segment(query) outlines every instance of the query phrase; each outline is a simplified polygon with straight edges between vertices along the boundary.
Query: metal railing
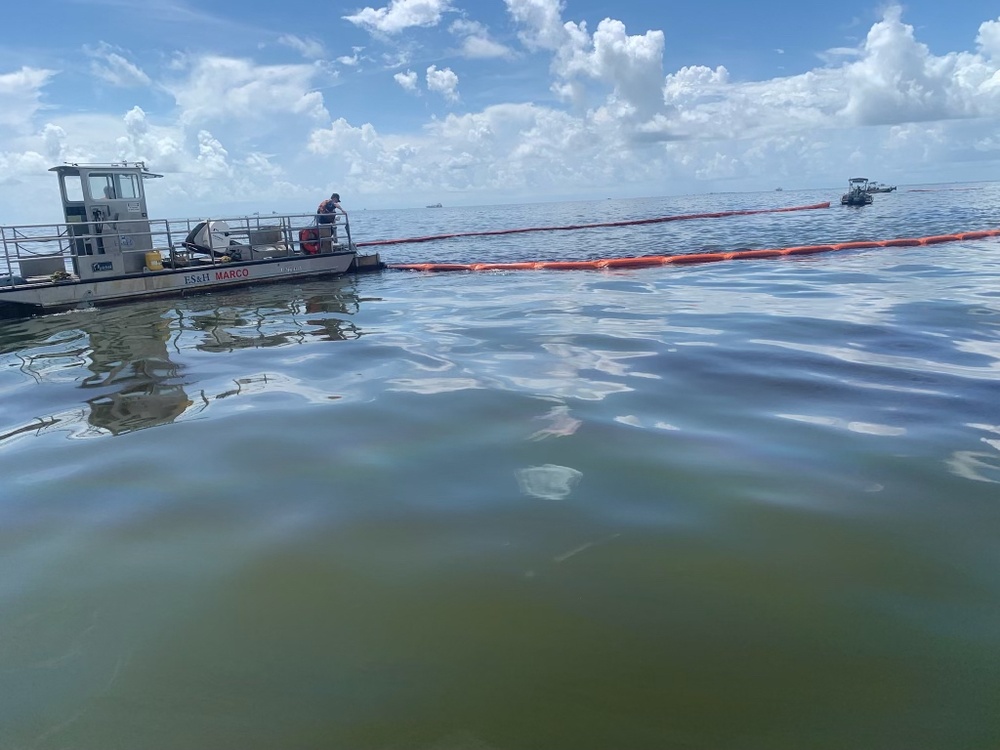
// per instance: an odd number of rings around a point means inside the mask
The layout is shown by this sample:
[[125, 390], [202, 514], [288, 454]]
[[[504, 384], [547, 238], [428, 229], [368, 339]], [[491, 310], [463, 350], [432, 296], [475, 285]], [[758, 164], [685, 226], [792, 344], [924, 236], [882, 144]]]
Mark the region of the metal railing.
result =
[[[251, 216], [141, 220], [145, 226], [140, 230], [128, 226], [129, 220], [9, 226], [0, 226], [1, 253], [0, 258], [0, 287], [28, 282], [28, 277], [39, 274], [25, 274], [22, 269], [45, 268], [44, 275], [65, 274], [64, 278], [76, 276], [76, 259], [98, 260], [105, 254], [104, 245], [116, 242], [116, 251], [121, 253], [127, 275], [150, 272], [145, 266], [146, 252], [158, 252], [165, 265], [177, 267], [197, 257], [200, 265], [222, 263], [223, 248], [212, 248], [213, 252], [200, 253], [187, 243], [193, 229], [206, 222], [225, 222], [234, 257], [242, 262], [265, 258], [296, 256], [302, 254], [299, 231], [317, 227], [315, 214], [255, 214]], [[340, 249], [344, 246], [343, 239], [333, 244], [332, 237], [322, 237], [316, 240], [323, 248]], [[344, 230], [349, 248], [353, 247], [349, 222], [321, 226], [336, 226]]]

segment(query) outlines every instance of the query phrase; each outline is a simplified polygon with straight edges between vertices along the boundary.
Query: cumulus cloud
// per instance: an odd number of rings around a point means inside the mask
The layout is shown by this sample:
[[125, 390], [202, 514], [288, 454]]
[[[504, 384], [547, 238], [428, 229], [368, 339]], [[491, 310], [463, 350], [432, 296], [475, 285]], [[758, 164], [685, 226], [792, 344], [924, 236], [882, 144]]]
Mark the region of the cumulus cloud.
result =
[[981, 50], [987, 54], [951, 53], [938, 57], [931, 54], [927, 46], [915, 39], [913, 27], [902, 22], [900, 7], [887, 8], [883, 19], [871, 28], [860, 51], [860, 59], [844, 67], [841, 89], [846, 92], [846, 100], [840, 112], [848, 124], [869, 125], [885, 125], [973, 117], [994, 117], [1000, 114], [1000, 79], [997, 72], [1000, 59], [990, 52], [998, 28], [994, 21], [981, 26], [978, 40]]
[[416, 92], [417, 90], [418, 78], [417, 72], [408, 69], [407, 71], [394, 74], [394, 79], [405, 91]]
[[518, 35], [523, 44], [531, 50], [558, 50], [566, 40], [567, 33], [562, 20], [562, 12], [565, 6], [563, 0], [505, 0], [508, 11], [511, 16], [520, 27]]
[[53, 163], [58, 162], [62, 160], [66, 141], [66, 131], [61, 127], [48, 122], [43, 128], [41, 134], [46, 157]]
[[349, 182], [356, 193], [389, 193], [399, 190], [410, 192], [431, 186], [440, 170], [432, 165], [433, 157], [425, 148], [425, 140], [396, 136], [383, 136], [369, 123], [354, 127], [343, 118], [337, 118], [326, 128], [315, 130], [309, 135], [308, 150], [328, 172], [344, 175], [344, 182]]
[[[623, 23], [605, 18], [591, 36], [585, 24], [561, 21], [562, 4], [553, 0], [506, 0], [509, 11], [536, 52], [549, 53], [554, 83], [576, 97], [606, 88], [603, 105], [576, 113], [529, 105], [495, 105], [477, 113], [455, 114], [429, 124], [421, 137], [404, 138], [382, 135], [369, 125], [356, 129], [342, 121], [335, 136], [328, 131], [315, 131], [311, 147], [323, 153], [323, 143], [356, 143], [342, 166], [386, 187], [426, 181], [453, 190], [487, 190], [504, 186], [537, 190], [542, 185], [658, 182], [673, 178], [714, 181], [754, 180], [762, 174], [823, 175], [847, 165], [876, 166], [897, 159], [911, 170], [913, 162], [948, 158], [947, 127], [925, 124], [931, 120], [996, 117], [1000, 112], [996, 94], [997, 66], [990, 53], [999, 25], [990, 22], [980, 27], [978, 52], [934, 56], [902, 20], [898, 8], [888, 8], [859, 46], [836, 55], [839, 61], [801, 74], [761, 81], [734, 81], [725, 66], [691, 66], [663, 75], [663, 33], [628, 34]], [[884, 123], [894, 126], [866, 137], [860, 149], [852, 127]], [[969, 137], [969, 151], [994, 149], [999, 138]], [[397, 74], [397, 83], [415, 90], [415, 74]], [[443, 74], [435, 79], [441, 92], [457, 90]], [[432, 89], [432, 75], [447, 72], [431, 65], [426, 84]]]
[[[977, 41], [980, 54], [952, 53], [937, 58], [915, 38], [913, 27], [903, 23], [899, 6], [889, 6], [858, 48], [841, 48], [825, 51], [828, 66], [794, 76], [758, 82], [732, 83], [725, 67], [690, 66], [663, 76], [664, 34], [659, 30], [631, 36], [621, 21], [605, 18], [591, 35], [585, 23], [564, 22], [562, 0], [505, 0], [510, 17], [519, 26], [519, 38], [530, 50], [552, 54], [553, 92], [580, 107], [597, 94], [604, 102], [590, 114], [596, 120], [615, 121], [641, 142], [769, 136], [796, 129], [880, 125], [968, 117], [990, 117], [1000, 113], [1000, 75], [996, 72], [1000, 54], [1000, 19], [981, 24]], [[596, 84], [607, 87], [603, 95]]]
[[422, 135], [405, 137], [380, 134], [370, 123], [356, 128], [340, 118], [327, 129], [313, 131], [309, 149], [339, 171], [346, 173], [357, 191], [418, 192], [426, 190], [488, 193], [492, 191], [531, 193], [562, 190], [567, 185], [616, 184], [650, 177], [664, 179], [663, 162], [651, 157], [647, 163], [623, 159], [613, 134], [601, 132], [600, 126], [559, 111], [530, 104], [507, 104], [488, 107], [483, 112], [449, 115], [428, 125]]
[[[902, 22], [899, 7], [889, 7], [858, 48], [837, 54], [843, 62], [797, 75], [758, 82], [731, 82], [726, 68], [687, 67], [665, 77], [663, 93], [666, 110], [655, 116], [645, 131], [712, 139], [727, 138], [769, 137], [798, 131], [839, 129], [857, 126], [886, 126], [968, 118], [988, 118], [1000, 116], [999, 60], [967, 52], [937, 56], [915, 39], [913, 27]], [[993, 27], [988, 23], [980, 27], [979, 48], [986, 50]]]
[[328, 117], [321, 94], [314, 90], [315, 78], [330, 76], [329, 72], [316, 65], [257, 65], [248, 60], [217, 56], [206, 56], [195, 59], [191, 64], [187, 77], [167, 84], [182, 110], [181, 119], [186, 124], [228, 120], [234, 118], [265, 119], [288, 115], [319, 119]]
[[603, 19], [592, 37], [588, 35], [584, 24], [566, 24], [567, 41], [559, 50], [554, 70], [559, 77], [569, 80], [581, 76], [604, 82], [612, 88], [608, 103], [616, 107], [618, 116], [636, 116], [646, 118], [662, 107], [663, 70], [662, 63], [664, 37], [662, 31], [650, 31], [641, 36], [627, 34], [624, 24], [619, 21]]
[[347, 21], [371, 32], [391, 35], [398, 34], [412, 27], [428, 27], [438, 25], [443, 14], [452, 10], [451, 0], [391, 0], [389, 5], [377, 9], [366, 7], [357, 13], [342, 17]]
[[998, 19], [985, 22], [980, 26], [976, 41], [982, 54], [989, 59], [993, 61], [1000, 61], [1000, 16]]
[[198, 142], [198, 162], [200, 175], [206, 179], [219, 178], [226, 178], [232, 176], [232, 170], [228, 162], [228, 152], [222, 145], [210, 132], [203, 130], [198, 132], [197, 138]]
[[821, 71], [763, 82], [731, 82], [728, 70], [724, 67], [689, 66], [667, 76], [663, 88], [664, 111], [658, 114], [639, 129], [647, 135], [659, 133], [669, 140], [679, 137], [714, 139], [778, 135], [803, 129], [827, 128], [837, 125], [835, 115], [844, 103], [843, 93], [838, 84], [838, 74], [831, 71]]
[[155, 166], [158, 171], [182, 171], [187, 160], [183, 148], [183, 131], [176, 127], [157, 127], [150, 123], [145, 112], [141, 107], [135, 106], [125, 114], [123, 120], [125, 133], [116, 140], [118, 159], [129, 161], [142, 161]]
[[551, 69], [555, 77], [551, 88], [557, 94], [579, 106], [584, 106], [595, 82], [608, 87], [604, 105], [608, 116], [641, 120], [648, 119], [663, 108], [662, 96], [664, 35], [662, 31], [652, 30], [642, 35], [629, 35], [622, 21], [606, 18], [599, 23], [596, 32], [591, 36], [585, 22], [564, 22], [561, 15], [564, 5], [560, 0], [505, 0], [510, 15], [519, 27], [519, 38], [530, 50], [551, 52], [553, 56]]
[[935, 120], [948, 116], [952, 87], [953, 76], [960, 61], [953, 57], [934, 59], [925, 45], [916, 41], [912, 27], [901, 22], [901, 9], [897, 6], [887, 9], [883, 20], [871, 27], [864, 44], [861, 57], [844, 70], [849, 97], [842, 111], [849, 120], [860, 125], [882, 125], [908, 121]]
[[438, 69], [436, 66], [432, 65], [426, 69], [426, 82], [428, 90], [440, 94], [449, 101], [455, 102], [459, 99], [457, 88], [459, 80], [457, 75], [450, 68]]
[[709, 97], [718, 97], [721, 92], [721, 88], [729, 83], [729, 74], [725, 66], [719, 66], [714, 69], [704, 66], [681, 67], [678, 72], [667, 76], [663, 88], [665, 100], [669, 102], [678, 102], [684, 100], [696, 100], [707, 90]]

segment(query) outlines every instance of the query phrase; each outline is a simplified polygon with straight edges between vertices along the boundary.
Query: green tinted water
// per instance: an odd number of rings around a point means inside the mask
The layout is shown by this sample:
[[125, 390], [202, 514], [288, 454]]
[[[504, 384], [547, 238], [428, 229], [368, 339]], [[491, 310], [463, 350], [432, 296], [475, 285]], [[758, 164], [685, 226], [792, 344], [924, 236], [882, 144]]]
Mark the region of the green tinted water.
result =
[[998, 560], [1000, 255], [995, 243], [970, 244], [954, 252], [930, 248], [642, 272], [431, 276], [391, 273], [341, 282], [276, 287], [0, 324], [0, 748], [301, 748], [469, 750], [668, 748], [992, 748], [1000, 735], [1000, 578]]

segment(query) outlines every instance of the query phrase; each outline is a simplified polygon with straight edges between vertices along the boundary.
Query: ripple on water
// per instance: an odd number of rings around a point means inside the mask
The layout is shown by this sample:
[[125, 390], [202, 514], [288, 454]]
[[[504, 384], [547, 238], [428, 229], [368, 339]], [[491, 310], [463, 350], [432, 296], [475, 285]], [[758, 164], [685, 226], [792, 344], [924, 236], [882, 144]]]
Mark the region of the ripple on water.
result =
[[[422, 274], [391, 272], [336, 281], [283, 285], [0, 323], [0, 521], [0, 685], [3, 740], [13, 747], [111, 747], [134, 735], [145, 748], [232, 747], [466, 748], [614, 748], [988, 747], [1000, 729], [994, 717], [998, 681], [1000, 415], [996, 408], [999, 242], [987, 241], [633, 271]], [[601, 230], [395, 246], [382, 257], [393, 262], [565, 259], [927, 235], [995, 226], [996, 187], [968, 193], [891, 194], [862, 211], [831, 210]], [[384, 237], [714, 210], [836, 199], [830, 190], [368, 214]]]

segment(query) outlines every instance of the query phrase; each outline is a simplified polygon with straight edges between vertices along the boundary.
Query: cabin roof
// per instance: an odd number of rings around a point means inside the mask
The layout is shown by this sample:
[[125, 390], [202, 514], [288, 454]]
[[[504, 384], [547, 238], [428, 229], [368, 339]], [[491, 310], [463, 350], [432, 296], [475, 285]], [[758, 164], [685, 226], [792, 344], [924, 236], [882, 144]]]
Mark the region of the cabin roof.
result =
[[68, 163], [52, 167], [47, 171], [52, 171], [62, 175], [79, 176], [82, 171], [88, 171], [101, 170], [134, 173], [140, 173], [143, 177], [158, 178], [164, 175], [150, 172], [143, 161], [133, 162], [122, 161], [109, 163]]

